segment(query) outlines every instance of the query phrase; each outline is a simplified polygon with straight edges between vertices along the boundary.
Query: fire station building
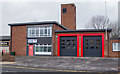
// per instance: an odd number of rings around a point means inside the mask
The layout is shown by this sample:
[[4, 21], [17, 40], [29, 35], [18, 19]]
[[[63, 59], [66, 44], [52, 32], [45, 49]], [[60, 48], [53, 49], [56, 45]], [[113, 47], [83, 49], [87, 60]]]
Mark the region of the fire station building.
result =
[[20, 56], [38, 56], [36, 55], [43, 56], [43, 55], [46, 56], [46, 55], [53, 56], [67, 56], [86, 57], [108, 57], [110, 52], [109, 49], [110, 49], [109, 46], [110, 38], [109, 36], [111, 31], [112, 31], [111, 29], [107, 29], [107, 35], [105, 29], [84, 29], [76, 30], [76, 6], [73, 4], [62, 4], [61, 7], [61, 24], [55, 21], [34, 22], [23, 23], [19, 23], [7, 24], [11, 27], [11, 31], [10, 48], [10, 52], [15, 52], [15, 55]]

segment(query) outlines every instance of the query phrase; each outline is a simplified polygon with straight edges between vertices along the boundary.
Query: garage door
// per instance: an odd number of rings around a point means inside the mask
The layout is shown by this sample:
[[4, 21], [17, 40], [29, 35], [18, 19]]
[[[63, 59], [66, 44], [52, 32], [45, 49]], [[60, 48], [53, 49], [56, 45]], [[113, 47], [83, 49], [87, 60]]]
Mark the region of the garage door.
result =
[[73, 37], [69, 36], [71, 37], [60, 37], [60, 56], [77, 56], [77, 37]]
[[86, 57], [102, 57], [102, 36], [84, 36], [83, 44], [84, 42], [83, 47], [83, 56]]

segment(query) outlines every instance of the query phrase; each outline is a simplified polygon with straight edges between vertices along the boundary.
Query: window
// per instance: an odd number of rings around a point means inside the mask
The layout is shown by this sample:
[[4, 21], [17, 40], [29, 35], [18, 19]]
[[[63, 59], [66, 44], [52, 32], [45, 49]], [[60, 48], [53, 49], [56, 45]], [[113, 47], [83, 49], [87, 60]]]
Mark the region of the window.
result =
[[95, 40], [90, 40], [92, 42]]
[[61, 45], [65, 45], [63, 42]]
[[67, 40], [67, 42], [70, 42], [70, 40]]
[[94, 45], [94, 43], [89, 43], [92, 45]]
[[101, 40], [99, 39], [95, 40], [99, 42]]
[[113, 51], [120, 51], [120, 43], [114, 43], [112, 44], [113, 48]]
[[101, 47], [96, 47], [96, 49], [99, 49]]
[[94, 49], [94, 47], [91, 47], [91, 49]]
[[62, 12], [65, 13], [67, 12], [67, 9], [65, 8], [63, 8]]
[[46, 55], [51, 55], [51, 51], [52, 45], [46, 44], [39, 45], [41, 44], [37, 45], [35, 45], [35, 54], [39, 54], [43, 55], [41, 54]]
[[28, 27], [28, 37], [51, 37], [52, 35], [52, 27]]
[[86, 39], [85, 41], [87, 42], [89, 40]]
[[75, 47], [72, 47], [72, 49], [75, 49]]
[[85, 49], [88, 49], [88, 47], [85, 47]]
[[100, 43], [96, 43], [96, 45], [100, 45]]
[[63, 43], [65, 40], [62, 40]]
[[88, 45], [88, 43], [84, 44], [87, 45]]
[[75, 45], [75, 43], [72, 43], [72, 45]]
[[76, 40], [71, 40], [74, 41]]

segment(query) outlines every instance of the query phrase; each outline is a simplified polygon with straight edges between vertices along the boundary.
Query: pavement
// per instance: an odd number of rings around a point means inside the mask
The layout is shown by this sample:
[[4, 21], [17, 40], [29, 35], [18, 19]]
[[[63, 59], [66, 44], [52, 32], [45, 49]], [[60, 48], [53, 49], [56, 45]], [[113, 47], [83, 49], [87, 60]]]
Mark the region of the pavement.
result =
[[117, 58], [109, 58], [93, 57], [60, 57], [44, 56], [16, 56], [15, 58], [15, 62], [2, 62], [2, 71], [5, 72], [119, 72], [119, 67], [120, 69], [119, 63], [119, 59]]

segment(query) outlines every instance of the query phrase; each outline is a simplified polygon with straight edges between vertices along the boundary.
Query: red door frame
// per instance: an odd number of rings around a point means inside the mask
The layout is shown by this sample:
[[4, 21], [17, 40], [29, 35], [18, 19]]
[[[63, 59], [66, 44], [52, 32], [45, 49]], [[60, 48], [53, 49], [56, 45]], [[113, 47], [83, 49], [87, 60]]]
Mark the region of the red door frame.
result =
[[77, 36], [77, 57], [79, 57], [79, 36], [81, 36], [81, 57], [83, 57], [83, 36], [102, 36], [102, 57], [104, 57], [104, 33], [86, 33], [82, 34], [58, 34], [58, 47], [57, 51], [58, 55], [57, 55], [59, 58], [60, 54], [60, 37], [63, 36]]

